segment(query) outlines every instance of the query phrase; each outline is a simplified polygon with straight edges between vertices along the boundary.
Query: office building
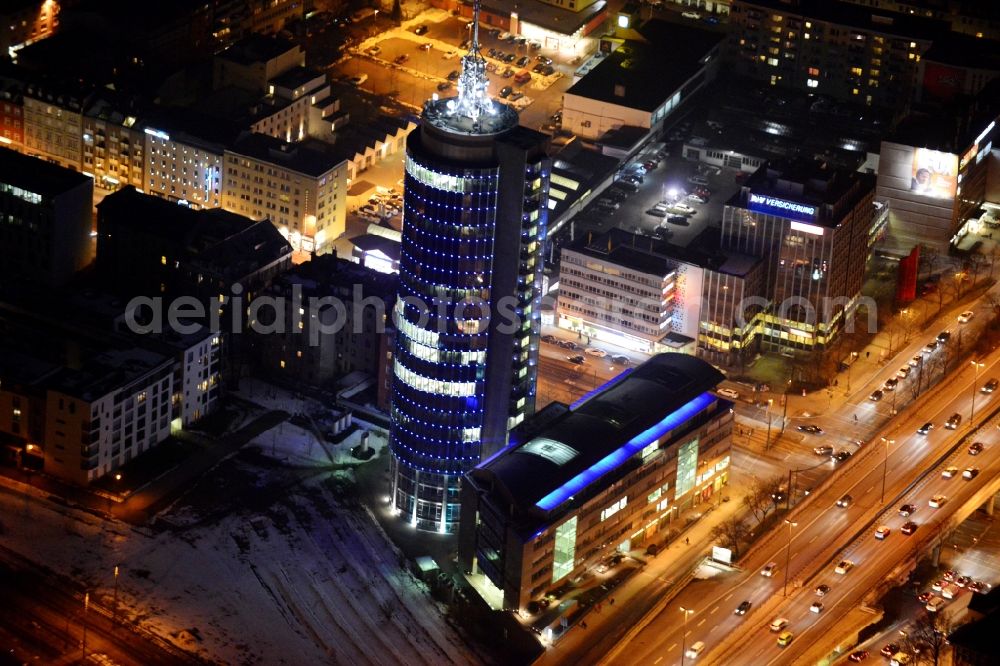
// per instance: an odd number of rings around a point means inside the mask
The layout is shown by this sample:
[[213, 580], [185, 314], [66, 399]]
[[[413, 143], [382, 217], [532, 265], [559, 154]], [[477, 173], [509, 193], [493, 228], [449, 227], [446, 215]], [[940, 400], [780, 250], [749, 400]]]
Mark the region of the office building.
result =
[[634, 234], [621, 229], [613, 229], [603, 234], [591, 234], [563, 247], [559, 264], [558, 326], [587, 337], [644, 353], [675, 351], [698, 353], [712, 342], [709, 332], [716, 330], [725, 303], [760, 292], [764, 271], [760, 258], [718, 249], [718, 242], [698, 239], [686, 248], [647, 236]]
[[305, 53], [301, 47], [280, 37], [258, 35], [254, 34], [242, 39], [213, 57], [213, 88], [217, 90], [232, 87], [255, 92], [262, 95], [267, 93], [269, 82], [292, 69], [305, 66]]
[[256, 219], [269, 219], [297, 251], [321, 253], [328, 250], [331, 242], [344, 233], [346, 221], [347, 160], [301, 144], [288, 143], [264, 134], [244, 133], [225, 151], [223, 208]]
[[724, 207], [721, 234], [722, 249], [761, 258], [766, 269], [761, 296], [767, 304], [746, 323], [758, 332], [762, 348], [768, 351], [801, 350], [811, 351], [827, 348], [847, 322], [852, 322], [873, 245], [883, 235], [886, 218], [874, 205], [874, 176], [828, 166], [824, 161], [792, 160], [768, 165], [755, 172]]
[[[967, 234], [980, 231], [981, 208], [988, 199], [988, 177], [994, 140], [997, 136], [997, 106], [993, 105], [990, 113], [967, 113], [958, 117], [945, 113], [914, 113], [903, 119], [882, 143], [878, 161], [877, 198], [887, 204], [889, 220], [885, 249], [904, 257], [917, 244], [943, 252], [957, 246]], [[969, 110], [988, 111], [991, 105], [969, 105]]]
[[625, 37], [604, 39], [608, 51], [563, 94], [563, 127], [587, 139], [599, 139], [607, 133], [626, 127], [644, 129], [647, 137], [655, 135], [675, 110], [710, 82], [716, 73], [723, 40], [721, 34], [686, 25], [674, 24], [659, 20], [649, 20], [632, 30], [622, 31]]
[[467, 473], [462, 483], [459, 563], [467, 573], [481, 573], [502, 595], [504, 608], [521, 610], [560, 584], [573, 579], [608, 556], [663, 541], [663, 534], [680, 510], [711, 498], [728, 482], [733, 420], [730, 403], [711, 393], [725, 377], [705, 361], [683, 354], [661, 354], [606, 384], [599, 391], [571, 406], [553, 402], [513, 432], [511, 445]]
[[450, 532], [458, 528], [458, 481], [464, 472], [506, 444], [508, 430], [533, 412], [537, 366], [541, 275], [541, 246], [546, 234], [549, 161], [545, 153], [546, 136], [518, 125], [516, 111], [487, 97], [486, 63], [478, 49], [478, 21], [473, 22], [472, 48], [463, 58], [457, 97], [426, 102], [421, 126], [407, 138], [404, 213], [399, 292], [393, 317], [397, 335], [393, 366], [391, 441], [394, 509], [417, 529]]
[[91, 178], [33, 157], [29, 157], [0, 147], [0, 245], [4, 250], [3, 260], [0, 264], [0, 274], [5, 285], [30, 284], [44, 286], [61, 286], [91, 261], [91, 246], [93, 182]]
[[935, 38], [948, 32], [948, 23], [923, 17], [860, 6], [834, 0], [734, 0], [729, 17], [730, 27], [726, 53], [735, 72], [747, 75], [767, 85], [791, 88], [803, 92], [828, 96], [840, 101], [872, 106], [903, 108], [914, 96], [920, 70], [920, 62]]

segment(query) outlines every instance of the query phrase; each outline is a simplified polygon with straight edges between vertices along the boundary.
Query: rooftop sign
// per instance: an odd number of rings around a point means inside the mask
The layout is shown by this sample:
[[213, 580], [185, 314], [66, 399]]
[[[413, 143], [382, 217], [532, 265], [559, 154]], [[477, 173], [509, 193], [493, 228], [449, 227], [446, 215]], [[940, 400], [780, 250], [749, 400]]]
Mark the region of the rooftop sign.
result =
[[750, 193], [748, 208], [754, 211], [768, 214], [772, 214], [788, 218], [813, 220], [816, 215], [816, 207], [761, 194]]

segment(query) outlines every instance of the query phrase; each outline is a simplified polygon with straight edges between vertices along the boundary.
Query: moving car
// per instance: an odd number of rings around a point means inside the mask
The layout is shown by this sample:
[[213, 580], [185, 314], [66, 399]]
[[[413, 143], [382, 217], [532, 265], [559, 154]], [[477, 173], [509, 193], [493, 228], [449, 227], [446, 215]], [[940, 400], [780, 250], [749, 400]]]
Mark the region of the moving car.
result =
[[939, 494], [940, 495], [934, 495], [928, 502], [929, 507], [934, 508], [939, 508], [947, 501], [947, 497]]
[[888, 526], [882, 525], [875, 530], [875, 539], [883, 540], [891, 534], [891, 530]]
[[698, 20], [702, 19], [701, 14], [691, 11], [682, 12], [682, 17], [694, 20]]
[[822, 602], [817, 601], [812, 603], [810, 607], [810, 611], [814, 613], [819, 613], [823, 610], [824, 606]]
[[894, 654], [899, 651], [899, 645], [894, 643], [889, 643], [882, 647], [880, 651], [881, 656], [890, 657]]
[[776, 632], [780, 631], [786, 627], [788, 623], [788, 619], [780, 617], [774, 620], [769, 626], [772, 632]]
[[776, 571], [778, 566], [776, 562], [769, 562], [761, 571], [761, 575], [765, 577], [773, 577]]
[[586, 348], [584, 352], [588, 355], [599, 358], [603, 358], [607, 356], [607, 352], [603, 350], [595, 348]]
[[969, 322], [975, 315], [975, 311], [967, 310], [958, 315], [958, 322], [963, 324]]
[[989, 380], [981, 387], [980, 391], [987, 394], [992, 393], [1000, 386], [1000, 381], [994, 378]]
[[901, 528], [901, 533], [905, 535], [910, 535], [914, 533], [917, 528], [917, 524], [912, 521], [907, 521]]
[[821, 597], [826, 595], [830, 590], [830, 586], [825, 584], [820, 584], [822, 585], [817, 586], [814, 591], [816, 595]]
[[953, 466], [950, 466], [942, 471], [942, 478], [949, 479], [954, 477], [959, 471], [957, 467]]
[[631, 361], [628, 356], [620, 355], [616, 355], [612, 357], [612, 362], [616, 364], [626, 366], [630, 365]]
[[783, 631], [778, 637], [777, 642], [779, 646], [784, 647], [790, 644], [794, 637], [793, 633], [789, 631]]
[[582, 355], [567, 356], [567, 360], [572, 363], [579, 365], [585, 364], [585, 357]]
[[368, 79], [368, 74], [363, 74], [349, 78], [349, 82], [355, 86], [359, 86], [365, 83]]
[[541, 341], [548, 343], [557, 344], [558, 340], [555, 336], [550, 334], [545, 335], [541, 336]]
[[415, 28], [414, 29], [414, 33], [417, 35], [423, 35], [427, 33], [428, 31], [428, 26], [424, 25], [420, 25]]
[[841, 450], [835, 454], [831, 457], [834, 462], [844, 462], [852, 456], [851, 452], [847, 450]]
[[745, 615], [752, 606], [752, 602], [745, 600], [739, 604], [739, 606], [735, 609], [734, 614], [739, 615]]
[[845, 559], [839, 562], [833, 571], [837, 574], [843, 575], [850, 571], [854, 565], [853, 561]]
[[402, 64], [409, 60], [409, 55], [404, 53], [399, 55], [394, 59], [394, 63], [398, 65], [398, 64]]
[[828, 445], [824, 445], [822, 446], [818, 446], [814, 448], [814, 454], [821, 456], [831, 456], [833, 453], [833, 447]]
[[973, 467], [969, 467], [964, 470], [962, 475], [964, 480], [971, 480], [977, 477], [979, 473], [979, 468]]
[[718, 394], [724, 397], [735, 400], [739, 398], [739, 393], [734, 390], [726, 388], [722, 388], [717, 390]]
[[900, 516], [905, 517], [910, 516], [916, 509], [915, 505], [911, 504], [905, 504], [900, 507], [899, 512]]
[[852, 502], [852, 495], [846, 494], [836, 501], [836, 505], [841, 508], [845, 508], [849, 507]]
[[688, 648], [686, 652], [686, 657], [692, 659], [696, 658], [704, 651], [705, 645], [703, 641], [697, 641]]
[[825, 432], [820, 427], [815, 425], [810, 424], [808, 425], [800, 425], [797, 429], [801, 432], [812, 434], [821, 435]]
[[927, 422], [918, 429], [917, 433], [922, 435], [926, 435], [934, 428], [934, 424], [930, 422]]
[[851, 653], [848, 658], [849, 662], [857, 663], [861, 662], [865, 660], [870, 656], [870, 652], [862, 649], [863, 650], [857, 650]]
[[974, 456], [978, 454], [984, 450], [984, 445], [980, 442], [973, 442], [968, 449], [968, 454]]
[[954, 430], [961, 424], [962, 420], [962, 416], [956, 412], [947, 420], [945, 424], [945, 428]]

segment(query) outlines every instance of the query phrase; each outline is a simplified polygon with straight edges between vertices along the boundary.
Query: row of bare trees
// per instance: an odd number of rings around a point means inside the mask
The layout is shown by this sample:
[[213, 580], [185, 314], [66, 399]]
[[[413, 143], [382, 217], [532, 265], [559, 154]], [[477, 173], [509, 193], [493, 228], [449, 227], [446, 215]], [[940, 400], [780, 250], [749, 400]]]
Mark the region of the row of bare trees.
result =
[[746, 516], [741, 512], [735, 512], [712, 529], [711, 537], [721, 545], [732, 550], [735, 558], [739, 559], [741, 547], [751, 535], [754, 528], [760, 527], [771, 514], [777, 510], [784, 497], [785, 490], [782, 476], [777, 476], [763, 480], [754, 477], [747, 491], [740, 500], [756, 523], [752, 526], [747, 524]]

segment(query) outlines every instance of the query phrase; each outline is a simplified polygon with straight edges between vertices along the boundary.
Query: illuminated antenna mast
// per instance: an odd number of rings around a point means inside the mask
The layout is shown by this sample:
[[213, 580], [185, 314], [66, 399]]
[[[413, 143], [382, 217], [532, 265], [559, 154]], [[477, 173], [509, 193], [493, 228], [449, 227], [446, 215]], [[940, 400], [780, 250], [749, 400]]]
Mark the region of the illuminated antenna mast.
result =
[[472, 36], [469, 52], [461, 58], [461, 73], [457, 84], [458, 96], [447, 104], [450, 112], [467, 117], [473, 121], [474, 126], [478, 128], [483, 117], [497, 114], [495, 102], [488, 97], [488, 80], [486, 74], [486, 62], [479, 51], [478, 30], [480, 6], [480, 0], [474, 0], [473, 7]]

